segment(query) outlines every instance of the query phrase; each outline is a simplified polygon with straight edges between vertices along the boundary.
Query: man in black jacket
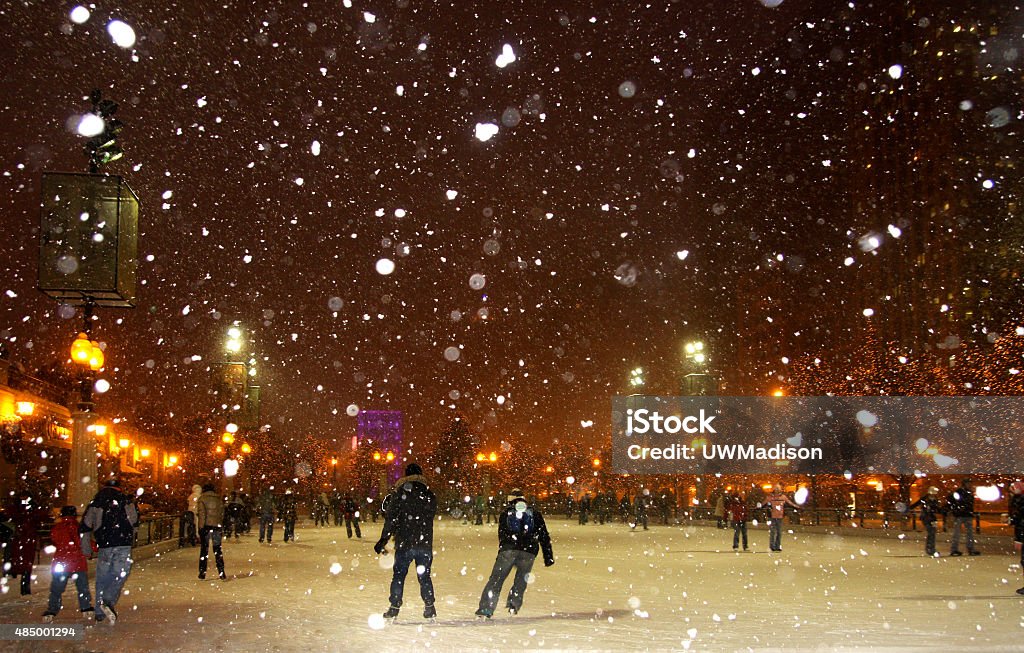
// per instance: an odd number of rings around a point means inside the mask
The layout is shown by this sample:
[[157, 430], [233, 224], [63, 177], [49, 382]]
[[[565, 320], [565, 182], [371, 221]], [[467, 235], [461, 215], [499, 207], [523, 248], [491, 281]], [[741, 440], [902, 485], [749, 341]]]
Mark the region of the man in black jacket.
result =
[[521, 608], [528, 578], [538, 552], [542, 548], [545, 566], [554, 565], [554, 559], [550, 538], [541, 512], [528, 506], [521, 490], [513, 490], [508, 496], [508, 502], [504, 513], [499, 516], [498, 527], [499, 549], [490, 577], [482, 593], [476, 615], [482, 618], [492, 618], [504, 582], [514, 566], [516, 573], [512, 587], [508, 595], [506, 606], [511, 615], [517, 614]]
[[949, 512], [953, 517], [951, 544], [951, 556], [961, 556], [963, 552], [959, 550], [961, 528], [966, 533], [966, 545], [970, 556], [980, 555], [980, 551], [976, 551], [973, 527], [974, 515], [974, 494], [969, 479], [964, 478], [958, 488], [950, 494], [947, 500]]
[[135, 529], [139, 523], [139, 516], [133, 497], [122, 492], [119, 479], [108, 480], [87, 507], [79, 528], [83, 553], [92, 554], [91, 540], [95, 540], [99, 554], [95, 576], [97, 609], [95, 617], [98, 622], [107, 619], [110, 625], [115, 625], [117, 618], [115, 607], [132, 566], [131, 550], [134, 543]]
[[379, 555], [385, 551], [385, 547], [391, 537], [395, 538], [395, 556], [390, 593], [390, 607], [384, 614], [385, 619], [397, 618], [402, 602], [404, 584], [410, 564], [415, 561], [421, 596], [425, 604], [424, 619], [436, 618], [435, 597], [431, 577], [433, 521], [436, 513], [436, 497], [428, 487], [419, 465], [412, 463], [406, 467], [404, 477], [398, 480], [386, 502], [384, 529], [374, 549]]

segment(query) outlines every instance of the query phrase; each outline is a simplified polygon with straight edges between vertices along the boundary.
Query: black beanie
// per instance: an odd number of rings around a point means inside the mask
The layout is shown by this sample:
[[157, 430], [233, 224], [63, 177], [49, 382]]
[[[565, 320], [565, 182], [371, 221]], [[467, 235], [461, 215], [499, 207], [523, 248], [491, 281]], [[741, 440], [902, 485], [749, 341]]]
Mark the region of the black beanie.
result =
[[423, 472], [421, 467], [415, 463], [411, 463], [405, 467], [405, 476], [422, 475]]

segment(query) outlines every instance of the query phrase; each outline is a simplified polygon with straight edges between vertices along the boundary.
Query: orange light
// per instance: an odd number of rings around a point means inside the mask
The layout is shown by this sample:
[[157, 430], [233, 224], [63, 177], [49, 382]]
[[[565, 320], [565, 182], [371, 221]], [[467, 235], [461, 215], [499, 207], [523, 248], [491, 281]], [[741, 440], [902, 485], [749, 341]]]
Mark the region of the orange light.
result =
[[175, 455], [169, 455], [167, 461], [167, 466], [174, 466], [178, 464], [178, 457]]
[[20, 401], [16, 403], [16, 414], [22, 416], [30, 416], [34, 413], [35, 403], [28, 401]]
[[388, 451], [386, 457], [387, 461], [389, 462], [393, 461], [395, 457], [395, 453]]
[[599, 458], [594, 458], [591, 464], [595, 467], [599, 467], [601, 466], [601, 462]]
[[374, 452], [373, 457], [374, 461], [380, 461], [382, 457], [381, 453], [379, 452]]
[[338, 462], [337, 458], [333, 457], [331, 459], [331, 464], [332, 466], [336, 466], [338, 463]]
[[786, 395], [782, 389], [777, 389], [773, 392], [773, 396], [777, 397], [781, 397]]
[[545, 469], [545, 472], [549, 473], [553, 473], [554, 469], [552, 465], [548, 465]]
[[479, 462], [483, 462], [485, 459], [485, 455], [482, 453], [478, 453], [476, 456], [476, 460]]
[[74, 341], [71, 347], [71, 358], [74, 363], [81, 365], [88, 365], [92, 349], [92, 345], [86, 333], [80, 332]]
[[495, 452], [491, 452], [488, 457], [489, 462], [496, 462], [498, 457], [496, 453]]
[[118, 441], [118, 446], [122, 449], [127, 449], [131, 444], [130, 439], [126, 438], [120, 438]]
[[222, 446], [218, 445], [217, 445], [215, 449], [216, 453], [223, 453], [224, 450]]
[[98, 371], [103, 367], [105, 359], [102, 349], [100, 347], [98, 342], [94, 341], [90, 342], [91, 348], [88, 360], [88, 365], [92, 371]]
[[142, 458], [146, 458], [150, 457], [151, 453], [150, 449], [146, 448], [144, 448], [140, 450], [140, 455]]
[[234, 441], [234, 435], [229, 432], [224, 432], [222, 436], [222, 442], [226, 444], [232, 444]]
[[252, 449], [250, 445], [247, 443], [243, 443], [241, 447], [241, 449], [242, 453], [247, 454], [251, 453]]

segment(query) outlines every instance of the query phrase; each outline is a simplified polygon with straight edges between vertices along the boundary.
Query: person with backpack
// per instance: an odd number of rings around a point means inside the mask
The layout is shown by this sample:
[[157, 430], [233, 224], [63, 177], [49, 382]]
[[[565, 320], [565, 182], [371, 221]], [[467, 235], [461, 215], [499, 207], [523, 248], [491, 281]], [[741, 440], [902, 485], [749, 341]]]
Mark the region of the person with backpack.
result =
[[488, 581], [481, 595], [478, 609], [475, 613], [479, 618], [492, 618], [504, 583], [513, 568], [517, 571], [505, 604], [511, 616], [517, 614], [521, 609], [528, 579], [538, 552], [542, 550], [545, 567], [551, 567], [555, 562], [550, 538], [542, 513], [528, 505], [521, 490], [512, 490], [507, 497], [508, 502], [504, 513], [499, 516], [498, 527], [499, 550]]
[[68, 505], [61, 509], [61, 518], [51, 528], [50, 539], [55, 548], [51, 564], [51, 584], [48, 605], [43, 617], [44, 623], [51, 623], [62, 608], [62, 596], [69, 580], [74, 580], [81, 614], [89, 620], [94, 620], [95, 616], [88, 578], [88, 564], [86, 556], [81, 550], [81, 541], [76, 506]]
[[139, 523], [138, 509], [132, 496], [123, 492], [120, 479], [114, 478], [107, 481], [88, 505], [79, 528], [82, 552], [89, 555], [94, 540], [98, 548], [98, 559], [95, 575], [96, 612], [95, 617], [97, 621], [107, 620], [111, 626], [115, 625], [118, 617], [115, 607], [120, 597], [122, 588], [132, 570], [131, 552], [135, 536], [135, 529]]

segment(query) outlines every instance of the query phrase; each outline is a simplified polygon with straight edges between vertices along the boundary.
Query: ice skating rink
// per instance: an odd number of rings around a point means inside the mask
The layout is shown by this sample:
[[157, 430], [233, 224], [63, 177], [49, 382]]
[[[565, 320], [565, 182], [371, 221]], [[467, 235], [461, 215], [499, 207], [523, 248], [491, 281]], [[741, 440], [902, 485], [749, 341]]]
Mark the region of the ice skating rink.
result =
[[[119, 605], [117, 626], [90, 626], [83, 642], [0, 642], [0, 651], [219, 651], [244, 652], [525, 650], [824, 651], [1020, 651], [1024, 646], [1024, 598], [1014, 593], [1021, 584], [1021, 571], [1007, 540], [983, 545], [982, 557], [924, 558], [920, 540], [804, 533], [799, 526], [788, 527], [781, 553], [768, 553], [766, 529], [751, 529], [751, 553], [733, 553], [730, 531], [704, 526], [652, 526], [650, 531], [631, 532], [623, 524], [587, 525], [549, 518], [557, 565], [546, 569], [539, 560], [521, 613], [513, 618], [500, 611], [491, 622], [476, 622], [473, 613], [496, 552], [496, 528], [443, 521], [436, 523], [434, 577], [439, 617], [436, 623], [424, 623], [416, 579], [410, 573], [402, 613], [395, 624], [382, 626], [375, 617], [386, 608], [390, 569], [371, 551], [381, 524], [365, 524], [363, 540], [348, 540], [342, 528], [299, 525], [296, 543], [258, 544], [254, 534], [225, 544], [228, 582], [197, 580], [198, 549], [182, 549], [137, 563]], [[14, 582], [0, 601], [1, 623], [39, 623], [49, 587], [47, 567], [39, 566], [40, 580], [30, 597], [19, 597]], [[69, 587], [56, 625], [79, 619]], [[948, 541], [940, 534], [939, 551], [948, 554]]]

